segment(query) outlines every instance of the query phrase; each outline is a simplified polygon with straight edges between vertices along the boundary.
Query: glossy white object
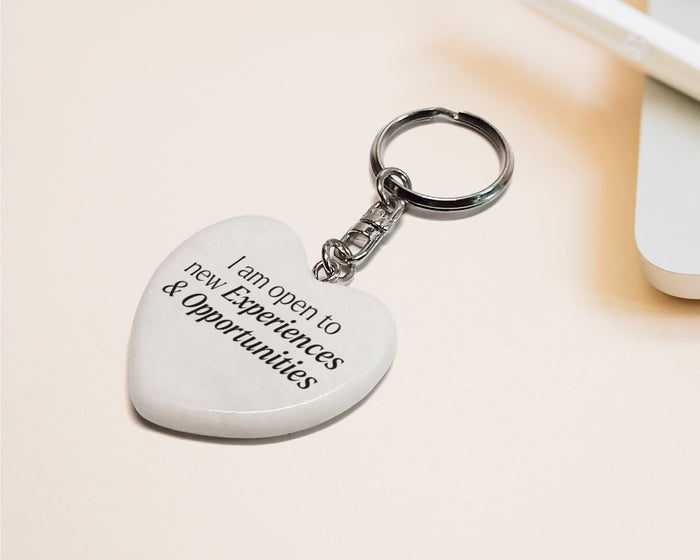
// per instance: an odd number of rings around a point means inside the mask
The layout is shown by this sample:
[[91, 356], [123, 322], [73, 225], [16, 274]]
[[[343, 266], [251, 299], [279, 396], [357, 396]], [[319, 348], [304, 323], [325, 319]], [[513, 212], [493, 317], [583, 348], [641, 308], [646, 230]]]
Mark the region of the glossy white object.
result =
[[[644, 88], [641, 123], [635, 221], [635, 236], [643, 271], [650, 283], [658, 289], [671, 295], [691, 299], [700, 299], [700, 159], [700, 102], [647, 77]], [[700, 4], [694, 0], [649, 0], [648, 7], [650, 15], [700, 41]]]
[[203, 435], [236, 438], [257, 438], [284, 435], [316, 426], [347, 410], [367, 395], [383, 376], [394, 358], [396, 343], [395, 325], [386, 307], [368, 294], [345, 286], [322, 283], [311, 275], [302, 245], [295, 233], [282, 223], [265, 217], [238, 217], [212, 225], [192, 236], [166, 258], [151, 278], [136, 312], [130, 341], [128, 363], [129, 391], [134, 408], [146, 419], [166, 428]]

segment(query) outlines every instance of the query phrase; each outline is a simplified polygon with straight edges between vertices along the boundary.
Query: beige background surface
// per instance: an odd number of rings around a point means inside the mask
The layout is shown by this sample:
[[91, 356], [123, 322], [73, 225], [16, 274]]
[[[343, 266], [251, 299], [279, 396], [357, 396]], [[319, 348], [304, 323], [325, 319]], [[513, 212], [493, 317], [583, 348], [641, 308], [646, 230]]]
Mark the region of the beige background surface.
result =
[[[514, 1], [353, 2], [91, 1], [5, 0], [3, 7], [3, 260], [2, 559], [280, 558], [689, 559], [700, 558], [700, 304], [668, 298], [648, 286], [639, 270], [632, 230], [642, 77], [607, 53], [541, 19]], [[126, 395], [125, 356], [131, 319], [144, 285], [160, 260], [187, 236], [206, 225], [232, 215], [267, 214], [296, 228], [314, 262], [324, 239], [341, 235], [373, 201], [366, 156], [375, 133], [386, 121], [408, 110], [432, 104], [474, 112], [493, 122], [509, 138], [516, 155], [515, 179], [507, 196], [490, 211], [465, 221], [432, 221], [410, 216], [353, 283], [387, 303], [399, 327], [399, 349], [393, 367], [379, 388], [349, 416], [302, 437], [258, 444], [191, 438], [152, 428], [133, 414]], [[461, 131], [439, 126], [414, 131], [397, 141], [387, 159], [410, 173], [418, 191], [456, 195], [477, 188], [493, 174], [495, 161], [488, 148]]]

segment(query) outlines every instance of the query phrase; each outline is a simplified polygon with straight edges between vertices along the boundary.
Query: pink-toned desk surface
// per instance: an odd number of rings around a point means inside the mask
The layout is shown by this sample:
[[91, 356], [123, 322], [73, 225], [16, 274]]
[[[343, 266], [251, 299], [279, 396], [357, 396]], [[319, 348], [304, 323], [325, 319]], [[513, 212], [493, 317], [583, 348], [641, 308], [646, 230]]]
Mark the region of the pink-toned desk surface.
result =
[[[514, 1], [244, 3], [219, 1], [8, 1], [3, 5], [3, 323], [2, 452], [3, 559], [292, 558], [694, 559], [700, 553], [700, 304], [668, 298], [647, 285], [639, 268], [632, 234], [642, 76], [604, 51], [541, 19]], [[156, 265], [179, 241], [209, 223], [234, 215], [267, 213], [297, 229], [313, 262], [326, 238], [341, 235], [373, 200], [367, 156], [375, 131], [406, 110], [433, 105], [474, 112], [489, 120], [509, 138], [516, 155], [515, 178], [506, 197], [486, 213], [461, 221], [432, 221], [409, 215], [353, 283], [387, 303], [399, 327], [399, 349], [393, 367], [372, 396], [344, 419], [301, 437], [257, 445], [181, 437], [140, 422], [126, 395], [125, 356], [130, 324], [141, 291]], [[437, 127], [413, 130], [390, 148], [388, 162], [405, 168], [419, 191], [456, 195], [480, 187], [496, 165], [489, 149], [458, 129]]]

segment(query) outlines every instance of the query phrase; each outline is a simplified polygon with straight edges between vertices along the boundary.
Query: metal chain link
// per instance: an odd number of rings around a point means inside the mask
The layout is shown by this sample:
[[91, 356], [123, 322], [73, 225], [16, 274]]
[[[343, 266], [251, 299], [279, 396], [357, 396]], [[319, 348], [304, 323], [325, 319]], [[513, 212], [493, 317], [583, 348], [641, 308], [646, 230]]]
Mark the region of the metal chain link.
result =
[[319, 280], [332, 283], [340, 281], [343, 282], [349, 282], [354, 275], [355, 269], [355, 265], [351, 262], [352, 254], [348, 246], [340, 240], [336, 239], [329, 239], [322, 245], [322, 259], [315, 265], [313, 270], [315, 277]]

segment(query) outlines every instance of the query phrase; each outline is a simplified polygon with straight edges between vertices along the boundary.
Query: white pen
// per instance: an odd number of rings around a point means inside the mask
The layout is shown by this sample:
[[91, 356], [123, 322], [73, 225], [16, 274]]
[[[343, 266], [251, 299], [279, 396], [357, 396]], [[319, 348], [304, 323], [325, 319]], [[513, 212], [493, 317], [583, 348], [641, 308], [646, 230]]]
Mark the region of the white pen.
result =
[[619, 0], [523, 0], [524, 3], [543, 14], [621, 55], [644, 72], [700, 101], [700, 44], [664, 25]]

